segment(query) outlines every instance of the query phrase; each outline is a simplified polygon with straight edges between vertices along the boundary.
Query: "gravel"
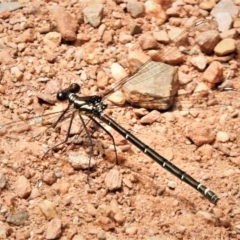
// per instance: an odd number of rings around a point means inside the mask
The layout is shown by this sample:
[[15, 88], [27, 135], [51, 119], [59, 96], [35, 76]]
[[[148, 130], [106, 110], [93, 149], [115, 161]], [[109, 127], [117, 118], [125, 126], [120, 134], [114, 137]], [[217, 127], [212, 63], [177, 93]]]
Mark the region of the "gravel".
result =
[[[139, 0], [109, 1], [105, 0], [97, 1], [74, 0], [34, 1], [21, 0], [17, 2], [6, 1], [0, 4], [0, 190], [0, 239], [72, 239], [77, 240], [100, 239], [147, 239], [151, 240], [170, 239], [222, 239], [238, 239], [240, 231], [239, 210], [239, 164], [240, 149], [239, 132], [239, 70], [238, 47], [239, 22], [237, 1], [203, 1], [147, 1]], [[122, 151], [127, 143], [110, 128], [105, 128], [115, 137], [119, 161], [117, 166], [111, 137], [93, 124], [87, 124], [87, 129], [92, 132], [93, 150], [77, 116], [72, 123], [71, 135], [65, 144], [55, 145], [65, 141], [68, 126], [67, 117], [61, 120], [55, 129], [49, 127], [59, 119], [59, 113], [68, 105], [56, 102], [56, 93], [72, 83], [78, 83], [81, 87], [80, 96], [90, 96], [110, 91], [117, 84], [119, 92], [109, 102], [105, 112], [126, 129], [187, 173], [213, 190], [221, 198], [216, 206], [207, 201], [194, 189], [179, 180], [130, 144]], [[126, 98], [117, 82], [130, 74], [151, 56], [156, 61], [166, 60], [178, 66], [179, 81], [178, 96], [174, 101], [170, 111], [158, 112], [151, 101], [153, 96], [145, 95], [150, 110], [133, 108], [134, 102], [126, 104]], [[175, 44], [176, 36], [200, 19], [216, 19], [219, 24], [219, 28], [210, 21], [210, 29], [190, 33], [190, 38], [184, 39], [185, 34], [180, 36], [181, 44]], [[224, 86], [233, 86], [236, 90], [219, 92], [216, 87], [220, 84]], [[154, 56], [158, 50], [167, 46], [172, 49]], [[105, 152], [112, 156], [112, 161], [103, 156]], [[142, 80], [148, 88], [149, 77]], [[66, 116], [70, 117], [72, 111], [68, 111]], [[219, 19], [220, 12], [226, 15]], [[89, 166], [89, 152], [92, 160]], [[227, 8], [223, 2], [228, 2]]]

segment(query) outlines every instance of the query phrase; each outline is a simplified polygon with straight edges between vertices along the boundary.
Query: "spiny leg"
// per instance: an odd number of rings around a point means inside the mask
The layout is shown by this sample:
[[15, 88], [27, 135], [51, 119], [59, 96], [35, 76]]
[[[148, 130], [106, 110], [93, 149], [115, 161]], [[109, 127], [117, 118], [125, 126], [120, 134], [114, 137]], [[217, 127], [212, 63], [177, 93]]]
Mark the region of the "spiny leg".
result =
[[100, 123], [96, 121], [93, 117], [89, 116], [89, 117], [93, 122], [107, 133], [110, 137], [112, 141], [114, 146], [114, 150], [116, 159], [116, 164], [119, 164], [117, 153], [116, 146], [114, 138], [110, 132], [103, 127]]
[[[72, 104], [73, 103], [69, 103], [67, 108], [63, 111], [62, 111], [61, 115], [60, 115], [55, 123], [50, 125], [47, 129], [46, 131], [50, 129], [51, 128], [56, 128], [57, 124], [61, 121], [63, 117], [67, 112], [70, 108], [70, 107]], [[44, 115], [42, 116], [53, 116], [51, 115], [56, 113], [53, 113]], [[35, 136], [34, 138], [36, 138]]]
[[91, 159], [93, 155], [93, 145], [94, 147], [93, 142], [91, 136], [92, 135], [90, 135], [85, 122], [84, 121], [81, 115], [82, 114], [78, 114], [84, 128], [88, 138], [90, 144], [90, 148], [89, 161], [88, 170], [88, 174], [87, 181], [89, 185], [89, 176], [91, 163]]
[[[78, 133], [71, 134], [76, 137], [74, 138], [73, 142], [74, 144], [78, 144], [78, 139], [80, 144], [81, 142], [82, 144], [82, 140], [78, 138], [82, 136], [81, 135], [83, 131], [84, 130], [86, 129], [81, 128]], [[87, 126], [91, 120], [92, 119], [88, 119], [88, 121], [84, 124]], [[91, 135], [92, 137], [92, 134]]]
[[72, 104], [70, 101], [67, 107], [61, 114], [55, 123], [51, 125], [53, 126], [50, 127], [55, 128], [56, 127], [58, 123], [62, 120], [63, 117], [67, 112]]
[[[42, 159], [46, 156], [48, 152], [61, 145], [67, 142], [69, 138], [72, 125], [72, 124], [76, 111], [74, 111], [71, 116], [71, 118], [69, 124], [68, 129], [65, 140], [59, 143], [46, 151], [42, 158]], [[59, 122], [66, 112], [66, 110], [68, 110], [68, 109], [70, 105], [69, 104], [68, 108], [64, 110], [64, 114], [60, 114], [62, 115], [58, 118], [57, 123], [59, 123]], [[55, 126], [55, 128], [57, 124], [56, 123], [52, 126]]]

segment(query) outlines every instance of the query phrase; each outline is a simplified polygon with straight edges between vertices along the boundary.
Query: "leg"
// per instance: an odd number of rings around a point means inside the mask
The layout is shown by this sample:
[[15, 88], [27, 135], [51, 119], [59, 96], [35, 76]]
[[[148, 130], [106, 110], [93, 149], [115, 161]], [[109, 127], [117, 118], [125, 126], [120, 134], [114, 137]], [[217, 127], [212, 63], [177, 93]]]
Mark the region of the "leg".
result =
[[[74, 140], [73, 142], [75, 145], [75, 141], [78, 140], [78, 139], [81, 134], [83, 130], [83, 128], [80, 128], [82, 129], [78, 132], [80, 133], [73, 134], [77, 136]], [[91, 119], [88, 119], [87, 123], [84, 122], [86, 126], [88, 125]], [[84, 130], [86, 131], [85, 128]], [[91, 133], [91, 135], [92, 135], [92, 134]], [[89, 142], [88, 141], [88, 143], [89, 143]]]
[[90, 119], [97, 125], [101, 128], [109, 135], [112, 140], [114, 146], [114, 150], [116, 159], [116, 163], [119, 164], [118, 157], [117, 156], [117, 152], [116, 148], [115, 141], [111, 133], [104, 128], [100, 123], [96, 121], [93, 117], [89, 116]]
[[53, 124], [52, 125], [53, 128], [55, 128], [60, 121], [61, 121], [63, 117], [69, 109], [72, 104], [73, 103], [69, 103], [66, 109], [62, 112], [57, 121]]
[[[45, 154], [43, 155], [42, 160], [49, 151], [67, 142], [69, 137], [72, 125], [73, 120], [75, 115], [75, 111], [74, 111], [71, 116], [70, 122], [68, 128], [68, 129], [65, 140], [61, 142], [53, 147], [47, 150]], [[63, 112], [64, 114], [61, 114], [61, 115], [58, 119], [57, 121], [53, 126], [57, 127], [55, 126], [57, 125], [66, 112], [66, 110], [68, 110], [70, 105], [69, 105], [67, 109], [63, 110], [65, 111]]]
[[[90, 169], [91, 159], [93, 155], [93, 142], [88, 130], [86, 125], [81, 115], [79, 114], [78, 114], [84, 128], [86, 133], [89, 140], [90, 146], [90, 154], [89, 159], [88, 172], [89, 174], [90, 173]], [[89, 183], [89, 175], [88, 173], [87, 182]]]

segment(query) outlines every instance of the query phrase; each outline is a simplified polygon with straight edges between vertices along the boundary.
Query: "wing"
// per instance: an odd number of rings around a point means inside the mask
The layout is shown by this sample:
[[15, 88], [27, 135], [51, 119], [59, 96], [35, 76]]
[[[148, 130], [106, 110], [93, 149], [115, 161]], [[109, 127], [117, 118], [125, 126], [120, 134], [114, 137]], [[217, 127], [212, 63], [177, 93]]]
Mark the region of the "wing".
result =
[[[66, 132], [68, 128], [69, 122], [69, 118], [72, 113], [74, 109], [70, 108], [58, 124], [54, 130], [51, 126], [59, 119], [59, 116], [63, 113], [62, 107], [56, 106], [51, 109], [44, 112], [44, 114], [25, 118], [26, 114], [18, 115], [16, 120], [7, 118], [7, 116], [13, 116], [13, 114], [7, 114], [7, 109], [5, 114], [1, 114], [1, 121], [0, 129], [1, 141], [0, 145], [2, 153], [5, 153], [5, 157], [6, 156], [16, 157], [16, 153], [19, 157], [22, 151], [27, 150], [30, 155], [38, 158], [42, 156], [47, 149], [55, 144], [66, 136]], [[71, 135], [79, 131], [79, 122], [75, 119], [71, 131]]]
[[[128, 63], [131, 74], [127, 77], [121, 80], [115, 84], [102, 95], [106, 98], [118, 89], [122, 87], [126, 83], [130, 85], [136, 85], [136, 88], [139, 88], [139, 84], [143, 82], [149, 83], [154, 78], [159, 75], [164, 75], [171, 67], [170, 63], [176, 65], [183, 64], [186, 60], [188, 56], [184, 54], [192, 55], [199, 54], [201, 51], [208, 54], [212, 52], [214, 47], [219, 40], [219, 36], [216, 36], [217, 32], [216, 29], [217, 23], [213, 20], [200, 20], [190, 26], [185, 30], [179, 33], [179, 29], [169, 34], [171, 38], [169, 43], [166, 45], [159, 45], [160, 51], [152, 50], [148, 51], [149, 58], [145, 55], [140, 61], [139, 56], [135, 57], [129, 56]], [[154, 61], [156, 62], [167, 63], [159, 68], [156, 65], [151, 63]], [[200, 35], [203, 39], [199, 39], [199, 33], [204, 33], [204, 36]], [[196, 43], [196, 39], [198, 39], [198, 44]]]

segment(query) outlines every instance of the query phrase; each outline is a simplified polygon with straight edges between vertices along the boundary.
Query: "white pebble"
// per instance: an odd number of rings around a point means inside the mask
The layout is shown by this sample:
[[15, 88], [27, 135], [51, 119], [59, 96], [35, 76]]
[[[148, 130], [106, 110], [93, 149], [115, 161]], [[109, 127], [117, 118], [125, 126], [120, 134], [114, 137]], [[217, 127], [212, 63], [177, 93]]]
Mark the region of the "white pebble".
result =
[[216, 140], [220, 142], [225, 142], [229, 141], [229, 136], [227, 132], [224, 132], [220, 131], [217, 133]]

